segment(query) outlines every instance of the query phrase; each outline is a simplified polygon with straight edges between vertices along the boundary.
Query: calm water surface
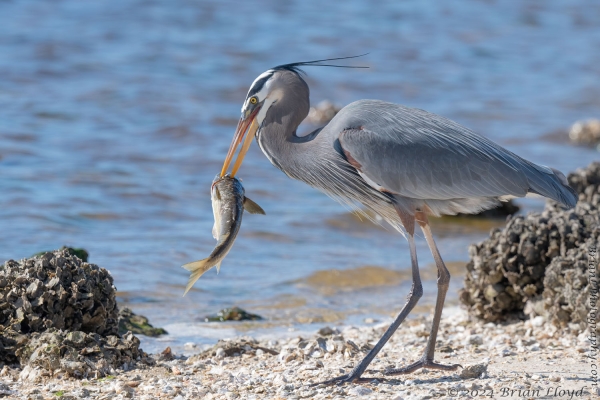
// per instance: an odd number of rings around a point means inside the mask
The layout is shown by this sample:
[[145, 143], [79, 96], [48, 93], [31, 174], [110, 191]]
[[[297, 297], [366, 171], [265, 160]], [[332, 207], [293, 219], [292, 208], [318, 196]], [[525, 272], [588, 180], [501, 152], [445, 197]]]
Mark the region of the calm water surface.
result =
[[[266, 210], [267, 216], [246, 215], [239, 238], [219, 273], [210, 270], [184, 299], [181, 295], [188, 275], [179, 265], [206, 256], [214, 246], [209, 184], [223, 162], [248, 85], [264, 70], [281, 63], [371, 52], [355, 64], [368, 65], [369, 70], [307, 69], [313, 104], [325, 99], [341, 105], [362, 98], [377, 98], [426, 109], [454, 119], [533, 161], [569, 172], [599, 157], [595, 151], [568, 145], [564, 132], [574, 120], [600, 116], [600, 3], [587, 1], [495, 2], [346, 1], [342, 4], [294, 0], [256, 2], [115, 0], [94, 1], [0, 1], [0, 260], [19, 258], [67, 244], [88, 249], [92, 261], [112, 271], [122, 301], [173, 333], [164, 339], [177, 348], [186, 342], [207, 343], [239, 331], [267, 334], [289, 329], [316, 329], [323, 324], [336, 325], [359, 322], [366, 316], [384, 319], [400, 307], [409, 289], [407, 244], [398, 234], [354, 219], [341, 206], [301, 183], [292, 181], [273, 167], [254, 145], [240, 171], [248, 194]], [[469, 244], [484, 238], [494, 222], [470, 224], [438, 223], [435, 228], [441, 252], [455, 272], [448, 300], [455, 303]], [[267, 322], [216, 327], [203, 323], [203, 316], [236, 304], [267, 317]], [[417, 244], [427, 283], [423, 311], [427, 311], [435, 292], [433, 263], [423, 239]], [[543, 202], [521, 202], [526, 212], [543, 208]], [[160, 349], [165, 343], [146, 339], [146, 350]]]

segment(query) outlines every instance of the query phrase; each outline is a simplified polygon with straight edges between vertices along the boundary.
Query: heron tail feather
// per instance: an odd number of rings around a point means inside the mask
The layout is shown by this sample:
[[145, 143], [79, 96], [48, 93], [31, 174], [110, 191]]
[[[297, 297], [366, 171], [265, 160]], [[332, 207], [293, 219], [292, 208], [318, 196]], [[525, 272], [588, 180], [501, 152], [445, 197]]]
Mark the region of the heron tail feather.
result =
[[563, 173], [555, 169], [530, 163], [535, 167], [526, 172], [529, 184], [530, 184], [529, 192], [550, 198], [560, 203], [567, 208], [573, 208], [576, 204], [578, 200], [578, 195], [576, 191], [569, 186], [567, 179]]

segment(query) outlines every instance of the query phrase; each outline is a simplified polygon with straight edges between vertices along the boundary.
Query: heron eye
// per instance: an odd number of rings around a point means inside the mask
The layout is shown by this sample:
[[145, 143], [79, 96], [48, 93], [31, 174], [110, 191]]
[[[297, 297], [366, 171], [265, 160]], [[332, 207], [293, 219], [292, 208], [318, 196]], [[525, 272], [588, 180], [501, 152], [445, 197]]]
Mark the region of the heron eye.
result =
[[256, 97], [251, 97], [249, 101], [250, 101], [251, 104], [256, 104], [258, 100], [257, 99]]

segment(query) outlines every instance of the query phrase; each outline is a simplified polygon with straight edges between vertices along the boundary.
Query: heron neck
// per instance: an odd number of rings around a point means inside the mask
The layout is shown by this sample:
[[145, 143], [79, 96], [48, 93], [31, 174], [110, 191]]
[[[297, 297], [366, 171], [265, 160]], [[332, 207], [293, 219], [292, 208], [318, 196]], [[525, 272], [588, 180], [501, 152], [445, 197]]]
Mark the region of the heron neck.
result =
[[308, 114], [309, 109], [308, 92], [308, 86], [299, 84], [286, 90], [286, 94], [278, 101], [270, 107], [260, 128], [256, 134], [257, 141], [263, 152], [271, 162], [274, 165], [289, 175], [294, 170], [303, 165], [302, 161], [310, 151], [312, 140], [316, 136], [312, 134], [305, 137], [297, 137], [296, 132], [298, 127]]
[[306, 147], [310, 147], [311, 140], [315, 135], [311, 134], [304, 137], [297, 137], [296, 132], [298, 127], [303, 118], [282, 118], [277, 121], [266, 121], [257, 133], [257, 141], [261, 149], [274, 166], [280, 169], [288, 175], [299, 165], [301, 160], [306, 154]]

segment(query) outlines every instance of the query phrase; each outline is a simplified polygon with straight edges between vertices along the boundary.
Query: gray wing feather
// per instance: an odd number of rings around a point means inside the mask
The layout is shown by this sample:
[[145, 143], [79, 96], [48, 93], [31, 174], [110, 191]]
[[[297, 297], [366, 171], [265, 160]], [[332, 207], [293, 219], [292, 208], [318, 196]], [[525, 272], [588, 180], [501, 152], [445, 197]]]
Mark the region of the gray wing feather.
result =
[[338, 129], [340, 146], [360, 165], [359, 171], [370, 180], [393, 193], [410, 198], [443, 200], [460, 198], [513, 196], [522, 197], [531, 192], [552, 198], [568, 206], [573, 206], [577, 200], [573, 190], [562, 182], [564, 175], [558, 176], [552, 169], [529, 162], [489, 140], [448, 119], [417, 109], [413, 109], [394, 104], [371, 100], [363, 100], [346, 106], [330, 123], [331, 129]]

